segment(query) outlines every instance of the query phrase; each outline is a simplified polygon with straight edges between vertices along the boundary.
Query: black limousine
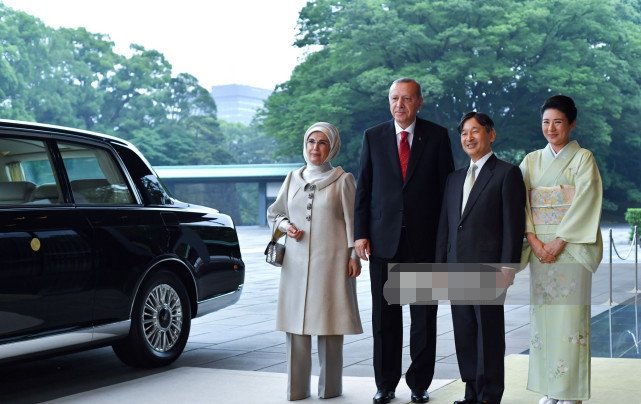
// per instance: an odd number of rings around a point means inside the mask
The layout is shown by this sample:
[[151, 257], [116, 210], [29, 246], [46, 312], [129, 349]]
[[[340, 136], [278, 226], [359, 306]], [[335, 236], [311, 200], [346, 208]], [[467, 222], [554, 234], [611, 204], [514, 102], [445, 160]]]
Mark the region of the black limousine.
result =
[[234, 304], [241, 296], [245, 271], [236, 230], [230, 217], [213, 209], [180, 202], [169, 195], [147, 161], [133, 145], [116, 137], [68, 128], [24, 122], [0, 120], [0, 363], [110, 345], [121, 360], [132, 366], [147, 367], [167, 365], [180, 356], [189, 336], [191, 319]]

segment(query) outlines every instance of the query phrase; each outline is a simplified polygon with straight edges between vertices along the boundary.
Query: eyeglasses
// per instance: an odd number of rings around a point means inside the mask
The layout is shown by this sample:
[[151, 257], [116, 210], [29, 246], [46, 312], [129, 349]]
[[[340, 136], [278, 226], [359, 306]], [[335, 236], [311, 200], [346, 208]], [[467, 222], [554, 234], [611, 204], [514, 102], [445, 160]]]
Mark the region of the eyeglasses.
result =
[[314, 147], [317, 143], [319, 146], [320, 147], [328, 147], [330, 142], [323, 140], [316, 141], [315, 139], [308, 139], [306, 143], [312, 147]]

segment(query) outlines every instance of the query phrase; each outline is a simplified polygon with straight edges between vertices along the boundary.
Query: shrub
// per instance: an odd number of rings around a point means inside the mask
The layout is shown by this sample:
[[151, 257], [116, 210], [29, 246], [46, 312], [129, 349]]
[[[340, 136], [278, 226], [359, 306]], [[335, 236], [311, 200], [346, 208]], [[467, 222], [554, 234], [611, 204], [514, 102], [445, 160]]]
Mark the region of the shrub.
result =
[[641, 231], [641, 208], [628, 208], [625, 214], [625, 219], [631, 226], [629, 239], [632, 240], [634, 233], [634, 226], [637, 226], [637, 232]]

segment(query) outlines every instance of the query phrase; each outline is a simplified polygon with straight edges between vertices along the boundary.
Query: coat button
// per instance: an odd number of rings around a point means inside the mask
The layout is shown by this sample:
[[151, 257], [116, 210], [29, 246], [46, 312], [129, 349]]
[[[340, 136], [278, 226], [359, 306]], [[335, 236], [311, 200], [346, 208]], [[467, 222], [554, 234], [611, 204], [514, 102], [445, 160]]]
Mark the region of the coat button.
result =
[[462, 224], [461, 226], [458, 227], [459, 230], [462, 230], [463, 228]]

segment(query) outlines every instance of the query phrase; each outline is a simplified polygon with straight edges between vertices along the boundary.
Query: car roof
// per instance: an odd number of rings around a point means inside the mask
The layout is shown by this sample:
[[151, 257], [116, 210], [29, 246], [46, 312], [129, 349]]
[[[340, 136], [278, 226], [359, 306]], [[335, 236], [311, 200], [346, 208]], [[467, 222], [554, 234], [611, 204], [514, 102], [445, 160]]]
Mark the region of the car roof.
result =
[[102, 141], [119, 143], [125, 145], [130, 148], [136, 148], [131, 143], [123, 139], [113, 136], [97, 132], [62, 126], [56, 125], [32, 122], [4, 119], [0, 119], [0, 129], [19, 129], [53, 131], [62, 134], [72, 135], [86, 138], [87, 139]]

